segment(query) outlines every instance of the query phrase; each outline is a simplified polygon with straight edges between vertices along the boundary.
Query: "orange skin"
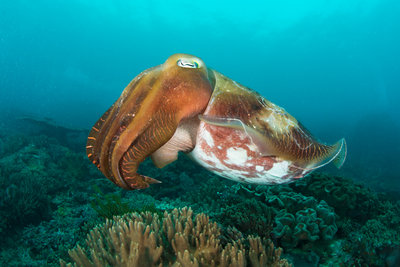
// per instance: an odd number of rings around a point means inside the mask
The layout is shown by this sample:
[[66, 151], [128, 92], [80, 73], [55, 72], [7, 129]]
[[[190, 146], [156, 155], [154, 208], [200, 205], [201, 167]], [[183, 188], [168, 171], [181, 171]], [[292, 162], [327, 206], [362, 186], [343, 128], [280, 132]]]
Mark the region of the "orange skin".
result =
[[[254, 91], [207, 67], [201, 59], [187, 54], [174, 54], [164, 64], [144, 71], [131, 81], [119, 98], [94, 125], [89, 135], [87, 145], [87, 156], [102, 172], [109, 179], [120, 187], [130, 190], [147, 188], [150, 184], [160, 182], [154, 179], [137, 173], [138, 167], [149, 155], [157, 167], [161, 168], [177, 159], [178, 151], [189, 152], [194, 151], [192, 157], [202, 165], [221, 176], [236, 180], [242, 178], [253, 183], [267, 183], [273, 178], [276, 184], [299, 178], [331, 162], [340, 167], [345, 160], [347, 151], [345, 140], [341, 139], [335, 145], [327, 145], [319, 142], [293, 117], [283, 109], [269, 101]], [[255, 170], [243, 178], [238, 173], [249, 166], [245, 164], [231, 164], [226, 162], [228, 150], [238, 148], [247, 152], [238, 160], [255, 166], [254, 161], [265, 171], [260, 175], [260, 171]], [[276, 175], [268, 173], [275, 163], [286, 163], [288, 169]], [[218, 141], [218, 146], [200, 146], [208, 143], [206, 138]], [[249, 141], [245, 147], [243, 140]], [[209, 133], [203, 135], [204, 129]]]
[[147, 70], [138, 75], [124, 90], [119, 98], [110, 108], [96, 123], [90, 132], [86, 148], [89, 159], [102, 171], [104, 175], [120, 187], [130, 190], [147, 188], [149, 184], [159, 182], [154, 179], [137, 173], [138, 166], [145, 159], [170, 140], [182, 120], [193, 118], [204, 111], [210, 99], [213, 90], [209, 80], [206, 66], [201, 59], [190, 55], [182, 54], [174, 54], [164, 64]]

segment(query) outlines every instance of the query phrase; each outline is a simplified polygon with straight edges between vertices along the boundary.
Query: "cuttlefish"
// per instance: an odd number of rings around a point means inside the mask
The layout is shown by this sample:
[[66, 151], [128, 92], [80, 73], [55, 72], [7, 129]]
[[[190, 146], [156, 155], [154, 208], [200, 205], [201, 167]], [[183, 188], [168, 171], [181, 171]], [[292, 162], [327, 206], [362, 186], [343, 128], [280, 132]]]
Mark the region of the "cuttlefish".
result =
[[138, 166], [149, 156], [155, 165], [161, 168], [176, 160], [179, 152], [187, 153], [193, 160], [217, 175], [240, 182], [259, 184], [279, 184], [294, 181], [331, 162], [340, 168], [344, 162], [346, 155], [346, 144], [344, 138], [332, 145], [326, 145], [316, 140], [304, 126], [282, 108], [272, 103], [256, 92], [207, 67], [200, 58], [186, 54], [175, 54], [168, 58], [164, 64], [145, 70], [132, 80], [124, 90], [119, 98], [94, 125], [90, 132], [87, 143], [87, 155], [106, 177], [120, 187], [130, 190], [147, 188], [151, 184], [160, 182], [156, 179], [137, 173]]

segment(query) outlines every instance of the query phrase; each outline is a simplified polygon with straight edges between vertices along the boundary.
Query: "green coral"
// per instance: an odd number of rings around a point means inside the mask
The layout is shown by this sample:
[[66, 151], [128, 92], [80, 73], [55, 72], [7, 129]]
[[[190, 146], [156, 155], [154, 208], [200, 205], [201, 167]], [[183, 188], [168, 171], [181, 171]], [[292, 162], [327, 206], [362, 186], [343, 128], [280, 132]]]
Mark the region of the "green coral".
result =
[[237, 229], [245, 234], [256, 234], [263, 237], [269, 237], [269, 233], [272, 231], [273, 217], [274, 213], [273, 209], [264, 203], [260, 202], [253, 198], [248, 199], [243, 199], [243, 201], [234, 205], [230, 205], [223, 208], [216, 218], [219, 221], [223, 222], [227, 226], [234, 225]]
[[[335, 177], [322, 174], [316, 173], [291, 185], [292, 188], [301, 192], [306, 195], [312, 195], [327, 202], [333, 207], [338, 215], [338, 232], [337, 237], [340, 238], [340, 246], [334, 248], [334, 252], [341, 263], [351, 266], [383, 266], [389, 254], [396, 250], [400, 245], [400, 205], [385, 199], [383, 195], [379, 195], [359, 184], [357, 184], [353, 181], [342, 177]], [[327, 261], [337, 265], [331, 259]]]
[[97, 193], [93, 194], [93, 199], [91, 202], [91, 206], [97, 213], [101, 218], [107, 218], [111, 219], [115, 216], [121, 215], [132, 212], [142, 212], [147, 211], [162, 214], [163, 210], [157, 207], [154, 198], [145, 198], [145, 202], [141, 202], [137, 201], [137, 197], [144, 197], [144, 195], [135, 194], [136, 197], [133, 197], [134, 201], [129, 198], [122, 198], [121, 192], [120, 190], [116, 192], [104, 194], [98, 186], [93, 186], [95, 192]]
[[325, 200], [330, 206], [334, 208], [336, 213], [340, 216], [349, 217], [358, 221], [362, 222], [375, 215], [380, 211], [380, 204], [377, 195], [370, 190], [359, 184], [357, 184], [352, 180], [341, 177], [330, 176], [319, 173], [315, 173], [299, 181], [291, 186], [294, 190], [298, 191], [307, 196], [313, 196], [318, 199]]
[[240, 231], [246, 234], [255, 234], [268, 237], [271, 235], [276, 239], [279, 245], [285, 248], [292, 248], [301, 247], [319, 241], [325, 241], [333, 239], [337, 231], [336, 218], [333, 208], [328, 205], [325, 201], [319, 201], [313, 197], [305, 196], [300, 193], [295, 192], [289, 187], [285, 185], [275, 186], [253, 186], [240, 184], [236, 183], [231, 186], [226, 186], [226, 182], [222, 182], [221, 179], [213, 178], [197, 189], [197, 192], [191, 192], [182, 199], [187, 199], [192, 203], [196, 203], [194, 209], [204, 211], [208, 205], [210, 216], [218, 221], [227, 227], [233, 225]]
[[360, 265], [384, 266], [389, 255], [396, 252], [400, 246], [400, 204], [395, 204], [389, 201], [381, 201], [380, 203], [384, 208], [384, 212], [378, 216], [372, 217], [364, 223], [360, 224], [358, 222], [347, 219], [345, 219], [340, 229], [345, 237], [343, 248], [351, 257], [346, 258], [346, 263], [350, 265]]
[[104, 194], [98, 186], [94, 186], [94, 190], [97, 193], [93, 195], [93, 199], [91, 202], [91, 206], [97, 213], [99, 217], [106, 218], [111, 218], [114, 216], [121, 215], [133, 211], [130, 207], [128, 202], [123, 200], [120, 193], [110, 193]]
[[280, 239], [280, 242], [283, 247], [294, 247], [298, 246], [299, 242], [303, 242], [308, 241], [313, 242], [320, 239], [327, 240], [331, 240], [334, 236], [337, 230], [337, 227], [335, 223], [335, 215], [330, 207], [325, 202], [321, 201], [313, 206], [305, 206], [293, 215], [294, 211], [289, 211], [286, 209], [279, 210], [275, 217], [275, 226], [271, 234], [276, 238]]
[[289, 248], [294, 248], [307, 242], [313, 242], [319, 240], [331, 240], [337, 231], [335, 215], [333, 209], [324, 201], [319, 201], [312, 197], [308, 197], [298, 193], [294, 192], [288, 187], [281, 186], [279, 187], [270, 187], [263, 191], [263, 187], [258, 187], [252, 192], [247, 189], [246, 192], [251, 192], [259, 197], [264, 198], [264, 202], [269, 204], [274, 209], [274, 226], [272, 232], [272, 236], [278, 239], [280, 244], [284, 247]]
[[82, 241], [88, 230], [93, 227], [96, 221], [94, 213], [91, 213], [90, 208], [86, 205], [72, 208], [68, 204], [64, 205], [60, 205], [53, 215], [52, 219], [47, 221], [43, 221], [38, 225], [30, 225], [24, 228], [22, 233], [23, 239], [23, 245], [30, 248], [30, 253], [35, 256], [32, 258], [42, 259], [46, 259], [46, 265], [57, 264], [60, 257], [67, 257], [68, 253], [68, 249], [78, 241]]
[[[88, 161], [83, 153], [77, 153], [46, 136], [23, 136], [1, 135], [0, 140], [0, 230], [5, 239], [0, 248], [0, 265], [43, 266], [55, 266], [57, 257], [66, 257], [67, 248], [84, 238], [89, 229], [114, 215], [132, 211], [150, 211], [162, 217], [161, 211], [191, 205], [196, 213], [204, 212], [220, 225], [221, 245], [225, 246], [233, 240], [245, 239], [250, 235], [257, 235], [264, 238], [273, 238], [276, 245], [283, 247], [295, 259], [300, 257], [321, 266], [383, 266], [392, 261], [400, 246], [400, 207], [395, 198], [388, 199], [348, 179], [315, 173], [290, 185], [266, 186], [252, 186], [235, 183], [215, 176], [194, 164], [184, 156], [161, 171], [153, 167], [148, 159], [141, 167], [141, 172], [164, 182], [142, 191], [123, 191], [107, 180], [95, 166]], [[103, 193], [93, 192], [93, 185], [98, 186]], [[92, 199], [94, 204], [92, 208], [88, 204]]]
[[49, 216], [49, 210], [50, 200], [48, 194], [48, 187], [45, 185], [50, 182], [49, 176], [43, 176], [42, 173], [45, 172], [49, 156], [44, 149], [40, 149], [32, 144], [22, 148], [16, 153], [12, 154], [0, 159], [0, 167], [1, 171], [0, 178], [0, 215], [2, 219], [0, 223], [0, 232], [11, 228], [20, 227], [30, 223], [37, 223], [41, 220]]
[[[15, 265], [42, 266], [44, 258], [51, 262], [62, 249], [62, 244], [69, 245], [63, 237], [72, 235], [59, 235], [64, 232], [69, 232], [72, 227], [76, 227], [74, 231], [79, 229], [81, 225], [70, 223], [60, 224], [62, 214], [72, 215], [60, 203], [68, 203], [81, 204], [86, 201], [89, 180], [82, 179], [87, 173], [87, 166], [83, 164], [76, 165], [77, 162], [82, 162], [83, 154], [75, 153], [60, 145], [54, 140], [45, 136], [16, 136], [10, 135], [3, 139], [2, 157], [0, 159], [0, 229], [3, 239], [0, 250], [8, 250], [15, 247], [27, 255], [21, 256], [23, 263]], [[11, 262], [9, 258], [0, 258], [0, 265]], [[80, 213], [73, 216], [83, 220], [87, 218], [84, 214]], [[44, 253], [46, 247], [51, 248], [54, 252]], [[66, 162], [71, 162], [68, 169], [64, 169]], [[76, 242], [77, 235], [72, 236], [72, 242]], [[53, 235], [54, 238], [47, 239], [45, 235]], [[8, 254], [13, 255], [13, 251]], [[79, 206], [76, 210], [80, 210]]]

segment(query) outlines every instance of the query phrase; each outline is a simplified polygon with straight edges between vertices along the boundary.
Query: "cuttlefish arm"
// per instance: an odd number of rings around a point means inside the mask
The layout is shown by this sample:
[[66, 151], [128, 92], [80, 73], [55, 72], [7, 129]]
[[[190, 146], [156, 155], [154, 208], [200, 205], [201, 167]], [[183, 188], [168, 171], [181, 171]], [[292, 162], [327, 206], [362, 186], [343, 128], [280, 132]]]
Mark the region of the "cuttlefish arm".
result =
[[156, 152], [172, 138], [178, 127], [188, 121], [197, 120], [197, 115], [204, 111], [212, 93], [212, 87], [208, 78], [208, 71], [202, 60], [194, 56], [183, 54], [174, 54], [164, 64], [147, 70], [138, 75], [124, 90], [120, 97], [96, 123], [90, 132], [87, 144], [87, 154], [90, 160], [102, 171], [104, 175], [120, 187], [127, 189], [140, 189], [148, 187], [152, 183], [157, 183], [157, 180], [137, 173], [138, 166], [146, 158], [154, 153], [153, 159], [158, 166], [163, 166], [176, 159], [177, 147], [170, 153]]
[[332, 162], [339, 168], [341, 167], [344, 162], [347, 152], [346, 143], [343, 138], [333, 145], [327, 145], [320, 142], [313, 137], [307, 129], [303, 126], [293, 117], [282, 108], [270, 102], [254, 91], [241, 85], [216, 71], [213, 71], [215, 79], [215, 87], [210, 101], [204, 114], [199, 115], [200, 120], [207, 124], [222, 127], [226, 127], [242, 131], [246, 134], [257, 148], [258, 153], [260, 157], [271, 157], [292, 162], [292, 167], [301, 169], [306, 171], [318, 168]]

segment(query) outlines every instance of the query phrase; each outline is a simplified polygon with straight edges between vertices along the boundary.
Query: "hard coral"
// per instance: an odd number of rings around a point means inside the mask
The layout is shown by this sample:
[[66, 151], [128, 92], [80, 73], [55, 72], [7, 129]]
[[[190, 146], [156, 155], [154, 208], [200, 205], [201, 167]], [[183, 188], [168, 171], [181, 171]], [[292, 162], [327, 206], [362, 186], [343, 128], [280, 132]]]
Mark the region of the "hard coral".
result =
[[315, 173], [302, 180], [292, 185], [293, 189], [300, 192], [305, 195], [310, 196], [314, 196], [315, 198], [325, 200], [331, 207], [335, 208], [335, 212], [339, 215], [349, 217], [358, 221], [363, 222], [377, 214], [381, 210], [379, 206], [379, 202], [376, 194], [372, 193], [370, 190], [358, 184], [351, 180], [340, 177], [334, 177], [318, 173]]
[[332, 208], [324, 201], [319, 201], [313, 197], [309, 197], [295, 192], [290, 188], [286, 186], [270, 187], [262, 187], [250, 188], [242, 185], [238, 193], [258, 200], [261, 205], [267, 205], [272, 211], [272, 218], [274, 218], [274, 225], [271, 233], [273, 237], [277, 239], [280, 245], [286, 248], [295, 248], [301, 243], [313, 242], [319, 240], [331, 240], [337, 232], [337, 226], [335, 220], [335, 214]]
[[296, 247], [300, 241], [308, 241], [312, 242], [319, 239], [328, 240], [332, 239], [338, 229], [335, 223], [335, 215], [328, 205], [324, 201], [308, 206], [304, 206], [298, 210], [292, 210], [284, 208], [277, 213], [275, 217], [276, 226], [272, 232], [273, 237], [280, 239], [281, 244], [285, 247]]
[[243, 241], [233, 241], [222, 247], [220, 241], [220, 229], [216, 223], [210, 222], [208, 216], [204, 214], [199, 214], [194, 217], [191, 209], [185, 208], [178, 210], [176, 209], [169, 213], [165, 212], [162, 219], [155, 213], [146, 212], [140, 213], [133, 213], [116, 217], [112, 220], [107, 220], [106, 223], [92, 230], [87, 239], [88, 251], [79, 246], [69, 253], [75, 264], [67, 264], [61, 260], [61, 266], [198, 266], [245, 266], [247, 261], [253, 266], [290, 266], [288, 262], [280, 259], [281, 249], [274, 249], [272, 242], [255, 237], [248, 237], [250, 249], [246, 249]]
[[0, 215], [2, 219], [0, 223], [0, 233], [4, 230], [23, 226], [29, 223], [36, 223], [44, 218], [48, 217], [50, 201], [47, 195], [48, 191], [43, 184], [49, 181], [47, 176], [42, 175], [46, 167], [45, 161], [49, 158], [45, 151], [34, 146], [30, 145], [6, 157], [0, 159]]
[[[60, 192], [70, 190], [72, 186], [79, 185], [82, 178], [86, 173], [86, 168], [84, 164], [76, 164], [82, 161], [82, 155], [70, 151], [66, 148], [56, 143], [50, 138], [43, 136], [30, 137], [24, 136], [11, 136], [3, 141], [5, 146], [3, 155], [0, 159], [0, 216], [2, 219], [0, 222], [0, 233], [6, 230], [21, 228], [29, 224], [37, 224], [42, 220], [51, 218], [51, 210], [52, 200], [50, 196], [59, 196]], [[79, 191], [74, 187], [74, 192]]]
[[225, 206], [220, 213], [216, 217], [219, 221], [223, 221], [225, 225], [233, 225], [239, 230], [245, 234], [256, 234], [264, 237], [268, 237], [272, 229], [273, 221], [273, 209], [264, 203], [257, 200], [253, 198], [245, 198], [240, 202]]

